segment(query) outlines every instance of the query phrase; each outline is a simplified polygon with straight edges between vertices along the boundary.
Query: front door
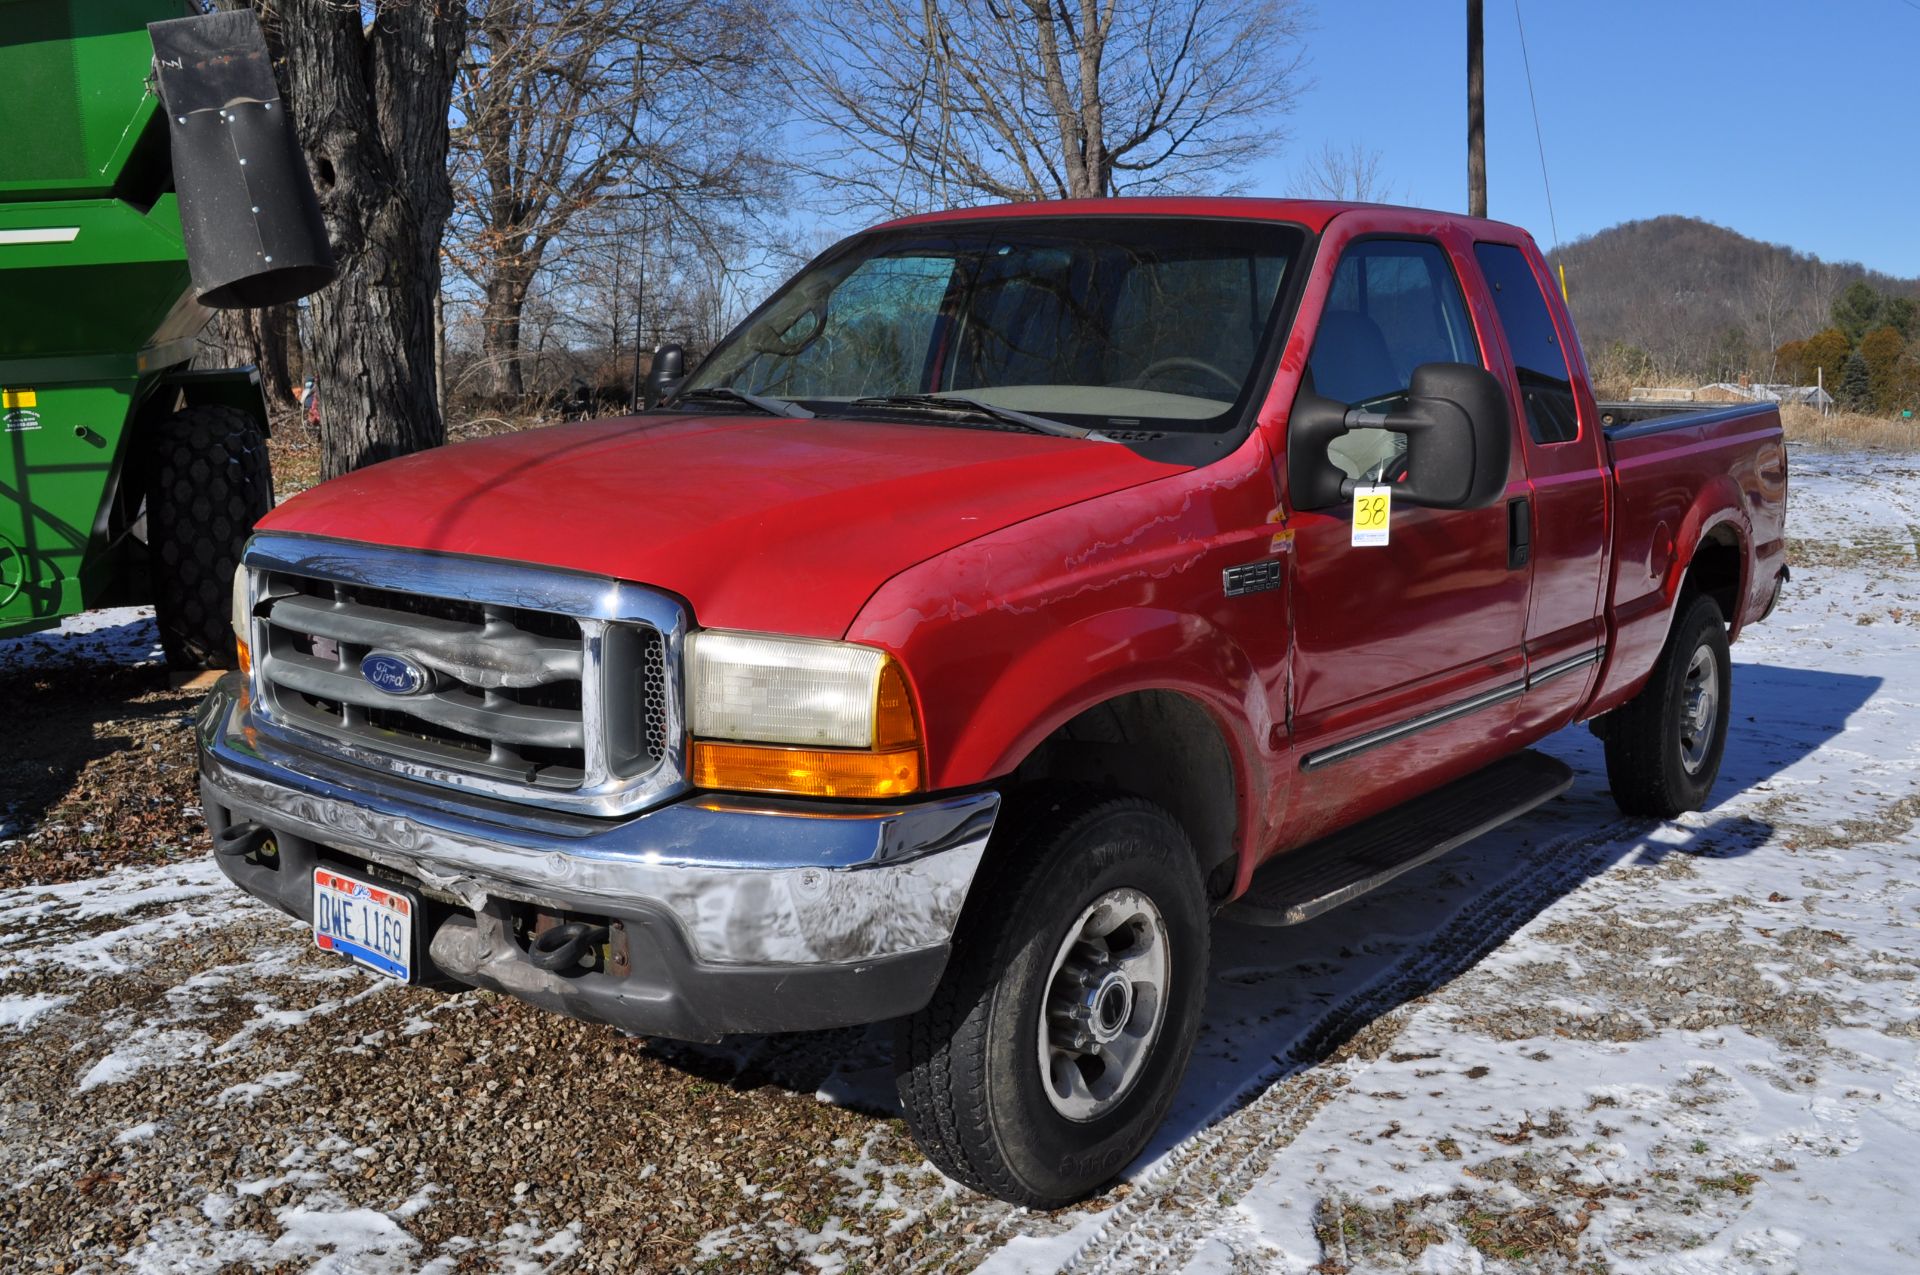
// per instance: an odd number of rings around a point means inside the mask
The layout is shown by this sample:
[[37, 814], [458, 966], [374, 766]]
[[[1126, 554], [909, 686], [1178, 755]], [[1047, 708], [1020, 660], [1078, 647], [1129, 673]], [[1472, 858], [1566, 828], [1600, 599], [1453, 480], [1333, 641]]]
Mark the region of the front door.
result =
[[[1497, 756], [1510, 729], [1524, 680], [1523, 637], [1530, 569], [1510, 563], [1506, 501], [1464, 511], [1421, 509], [1395, 501], [1386, 545], [1353, 546], [1350, 503], [1319, 511], [1289, 511], [1294, 534], [1292, 738], [1304, 782], [1296, 785], [1293, 812], [1303, 840], [1476, 768]], [[1434, 238], [1365, 237], [1322, 249], [1339, 252], [1306, 368], [1316, 394], [1382, 412], [1403, 403], [1415, 367], [1436, 361], [1487, 365], [1493, 316], [1470, 311], [1458, 279], [1469, 247], [1436, 227]], [[1403, 462], [1403, 437], [1381, 430], [1353, 430], [1333, 442], [1329, 455], [1354, 480], [1391, 486]]]

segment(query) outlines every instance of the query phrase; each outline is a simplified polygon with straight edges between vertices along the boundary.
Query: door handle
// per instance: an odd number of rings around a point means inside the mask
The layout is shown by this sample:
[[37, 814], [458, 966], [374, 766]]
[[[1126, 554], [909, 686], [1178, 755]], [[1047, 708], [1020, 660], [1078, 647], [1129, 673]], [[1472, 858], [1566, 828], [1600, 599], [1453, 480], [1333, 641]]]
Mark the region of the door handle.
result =
[[1531, 518], [1530, 499], [1526, 497], [1516, 497], [1508, 501], [1509, 526], [1508, 566], [1511, 571], [1523, 567], [1530, 561], [1531, 547]]

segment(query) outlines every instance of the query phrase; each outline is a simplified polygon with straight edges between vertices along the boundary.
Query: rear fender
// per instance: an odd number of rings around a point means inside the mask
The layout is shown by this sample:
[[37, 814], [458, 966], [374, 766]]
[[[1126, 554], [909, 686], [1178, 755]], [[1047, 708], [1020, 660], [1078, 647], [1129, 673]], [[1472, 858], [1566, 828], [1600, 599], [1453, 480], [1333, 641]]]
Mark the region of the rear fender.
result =
[[[1742, 508], [1739, 488], [1732, 477], [1724, 474], [1708, 477], [1674, 528], [1668, 529], [1663, 520], [1649, 531], [1654, 543], [1622, 547], [1616, 558], [1616, 574], [1609, 606], [1613, 630], [1606, 666], [1590, 706], [1580, 714], [1584, 718], [1604, 713], [1633, 697], [1648, 681], [1674, 621], [1684, 584], [1702, 546], [1721, 529], [1731, 530], [1740, 562], [1740, 578], [1735, 598], [1745, 598], [1752, 566], [1751, 530]], [[1730, 637], [1737, 636], [1738, 614], [1729, 617]]]
[[[1678, 561], [1664, 585], [1669, 610], [1668, 627], [1672, 623], [1681, 593], [1703, 547], [1731, 533], [1738, 563], [1738, 573], [1731, 611], [1726, 617], [1730, 641], [1737, 638], [1750, 587], [1754, 560], [1751, 527], [1737, 504], [1730, 508], [1702, 493], [1683, 526], [1679, 541], [1687, 547], [1684, 561]], [[1732, 480], [1724, 477], [1715, 481], [1714, 487], [1732, 486]]]
[[[270, 433], [270, 423], [262, 384], [257, 368], [248, 366], [226, 369], [177, 369], [161, 376], [153, 401], [156, 405], [172, 403], [172, 390], [179, 390], [185, 407], [216, 405], [233, 407], [245, 412], [256, 420], [264, 434]], [[169, 405], [160, 415], [172, 409]]]

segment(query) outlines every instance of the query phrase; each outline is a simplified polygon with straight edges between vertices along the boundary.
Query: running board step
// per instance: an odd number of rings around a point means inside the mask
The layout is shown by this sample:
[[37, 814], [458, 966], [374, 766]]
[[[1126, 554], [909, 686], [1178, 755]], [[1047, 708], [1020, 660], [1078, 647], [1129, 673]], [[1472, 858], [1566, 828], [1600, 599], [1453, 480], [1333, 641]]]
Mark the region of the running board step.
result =
[[1559, 760], [1529, 749], [1363, 822], [1283, 854], [1257, 871], [1247, 893], [1221, 911], [1222, 918], [1248, 925], [1277, 926], [1299, 924], [1366, 893], [1522, 815], [1568, 789], [1574, 772]]

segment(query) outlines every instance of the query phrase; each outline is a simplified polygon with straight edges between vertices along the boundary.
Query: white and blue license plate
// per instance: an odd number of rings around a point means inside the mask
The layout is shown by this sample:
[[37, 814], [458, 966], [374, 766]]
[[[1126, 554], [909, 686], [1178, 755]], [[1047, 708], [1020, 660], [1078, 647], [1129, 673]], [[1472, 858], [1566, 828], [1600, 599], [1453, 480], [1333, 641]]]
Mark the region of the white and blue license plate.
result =
[[378, 884], [361, 881], [329, 868], [315, 867], [313, 883], [313, 922], [316, 945], [321, 949], [340, 953], [379, 973], [400, 980], [410, 980], [415, 901], [406, 894]]

